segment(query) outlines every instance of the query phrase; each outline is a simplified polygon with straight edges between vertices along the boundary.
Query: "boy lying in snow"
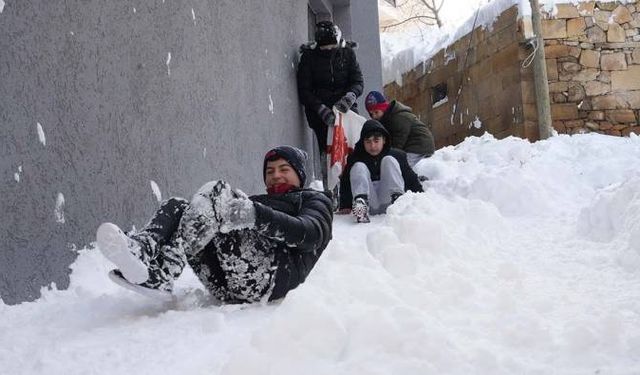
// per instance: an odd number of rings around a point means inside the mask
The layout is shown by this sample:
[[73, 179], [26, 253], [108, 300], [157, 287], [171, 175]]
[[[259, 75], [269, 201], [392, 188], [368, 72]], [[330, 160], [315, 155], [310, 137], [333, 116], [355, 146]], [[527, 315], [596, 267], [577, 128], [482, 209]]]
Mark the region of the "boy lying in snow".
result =
[[248, 303], [281, 298], [304, 281], [331, 239], [332, 217], [331, 199], [324, 193], [304, 188], [306, 176], [305, 170], [306, 152], [290, 146], [280, 146], [269, 151], [264, 158], [263, 175], [268, 194], [247, 197], [241, 190], [233, 189], [223, 181], [212, 181], [201, 187], [190, 202], [181, 198], [172, 198], [164, 202], [149, 223], [140, 232], [124, 234], [115, 224], [105, 223], [98, 228], [97, 241], [100, 251], [119, 268], [109, 273], [110, 278], [119, 284], [144, 294], [170, 300], [173, 283], [188, 263], [211, 294], [223, 303]]
[[387, 207], [406, 191], [422, 192], [423, 190], [417, 175], [409, 165], [405, 152], [391, 147], [388, 141], [389, 133], [379, 121], [369, 120], [364, 123], [359, 140], [356, 144], [354, 151], [348, 158], [346, 167], [341, 178], [340, 195], [340, 209], [346, 209], [351, 208], [356, 221], [360, 223], [369, 222], [369, 213], [376, 214], [385, 212]]

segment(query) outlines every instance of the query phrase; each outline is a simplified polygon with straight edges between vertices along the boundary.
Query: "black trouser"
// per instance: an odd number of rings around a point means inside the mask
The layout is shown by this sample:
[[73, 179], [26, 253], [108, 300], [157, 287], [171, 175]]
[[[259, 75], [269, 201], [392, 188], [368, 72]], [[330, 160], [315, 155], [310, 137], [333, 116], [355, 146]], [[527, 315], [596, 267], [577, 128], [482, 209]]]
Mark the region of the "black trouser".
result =
[[[195, 226], [202, 224], [203, 216], [185, 200], [181, 198], [171, 198], [163, 203], [149, 223], [141, 231], [128, 235], [142, 244], [141, 258], [149, 268], [149, 279], [143, 284], [148, 287], [171, 290], [173, 281], [179, 277], [187, 261], [207, 289], [218, 299], [226, 303], [239, 303], [256, 302], [268, 297], [274, 284], [275, 266], [274, 241], [263, 236], [253, 229], [234, 230], [228, 233], [218, 232], [215, 217], [206, 229], [213, 238], [203, 247], [187, 245], [197, 242], [192, 238]], [[212, 199], [217, 198], [218, 192], [212, 195]]]

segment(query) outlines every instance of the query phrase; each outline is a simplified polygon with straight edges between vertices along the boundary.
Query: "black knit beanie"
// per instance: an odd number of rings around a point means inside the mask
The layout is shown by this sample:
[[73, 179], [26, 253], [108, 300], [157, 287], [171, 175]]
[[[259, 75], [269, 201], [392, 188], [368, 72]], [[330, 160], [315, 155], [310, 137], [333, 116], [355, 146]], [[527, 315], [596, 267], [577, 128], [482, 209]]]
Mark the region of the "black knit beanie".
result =
[[306, 152], [293, 146], [283, 145], [272, 149], [267, 152], [264, 159], [263, 170], [263, 182], [266, 177], [266, 170], [267, 162], [279, 159], [281, 158], [287, 161], [293, 168], [297, 174], [300, 180], [301, 188], [305, 186], [306, 180], [306, 174], [305, 167], [308, 156]]

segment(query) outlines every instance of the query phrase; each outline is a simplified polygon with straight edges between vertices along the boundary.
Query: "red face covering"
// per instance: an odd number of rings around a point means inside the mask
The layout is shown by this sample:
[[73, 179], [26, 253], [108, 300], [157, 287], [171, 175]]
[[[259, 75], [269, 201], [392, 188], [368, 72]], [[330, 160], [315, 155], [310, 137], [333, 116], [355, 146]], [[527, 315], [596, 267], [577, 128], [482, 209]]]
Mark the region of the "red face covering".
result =
[[296, 186], [284, 183], [280, 183], [282, 184], [277, 184], [267, 188], [267, 193], [271, 195], [274, 194], [283, 194], [288, 192], [298, 187], [296, 187]]

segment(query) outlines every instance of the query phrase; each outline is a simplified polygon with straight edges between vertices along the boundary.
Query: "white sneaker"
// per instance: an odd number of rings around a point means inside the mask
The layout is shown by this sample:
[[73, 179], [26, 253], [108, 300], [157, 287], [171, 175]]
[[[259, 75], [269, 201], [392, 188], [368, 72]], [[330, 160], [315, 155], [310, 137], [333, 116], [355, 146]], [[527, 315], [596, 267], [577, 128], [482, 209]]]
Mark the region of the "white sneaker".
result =
[[121, 272], [124, 278], [130, 282], [135, 284], [139, 284], [144, 282], [149, 278], [147, 266], [142, 261], [140, 257], [140, 244], [134, 240], [126, 236], [120, 228], [114, 224], [110, 223], [104, 223], [97, 229], [97, 241], [98, 247], [104, 256], [113, 263]]
[[118, 285], [142, 295], [153, 299], [160, 300], [166, 302], [170, 302], [174, 300], [174, 296], [168, 291], [152, 288], [146, 287], [142, 285], [135, 284], [129, 281], [123, 277], [122, 273], [118, 270], [111, 270], [108, 275], [111, 280]]

